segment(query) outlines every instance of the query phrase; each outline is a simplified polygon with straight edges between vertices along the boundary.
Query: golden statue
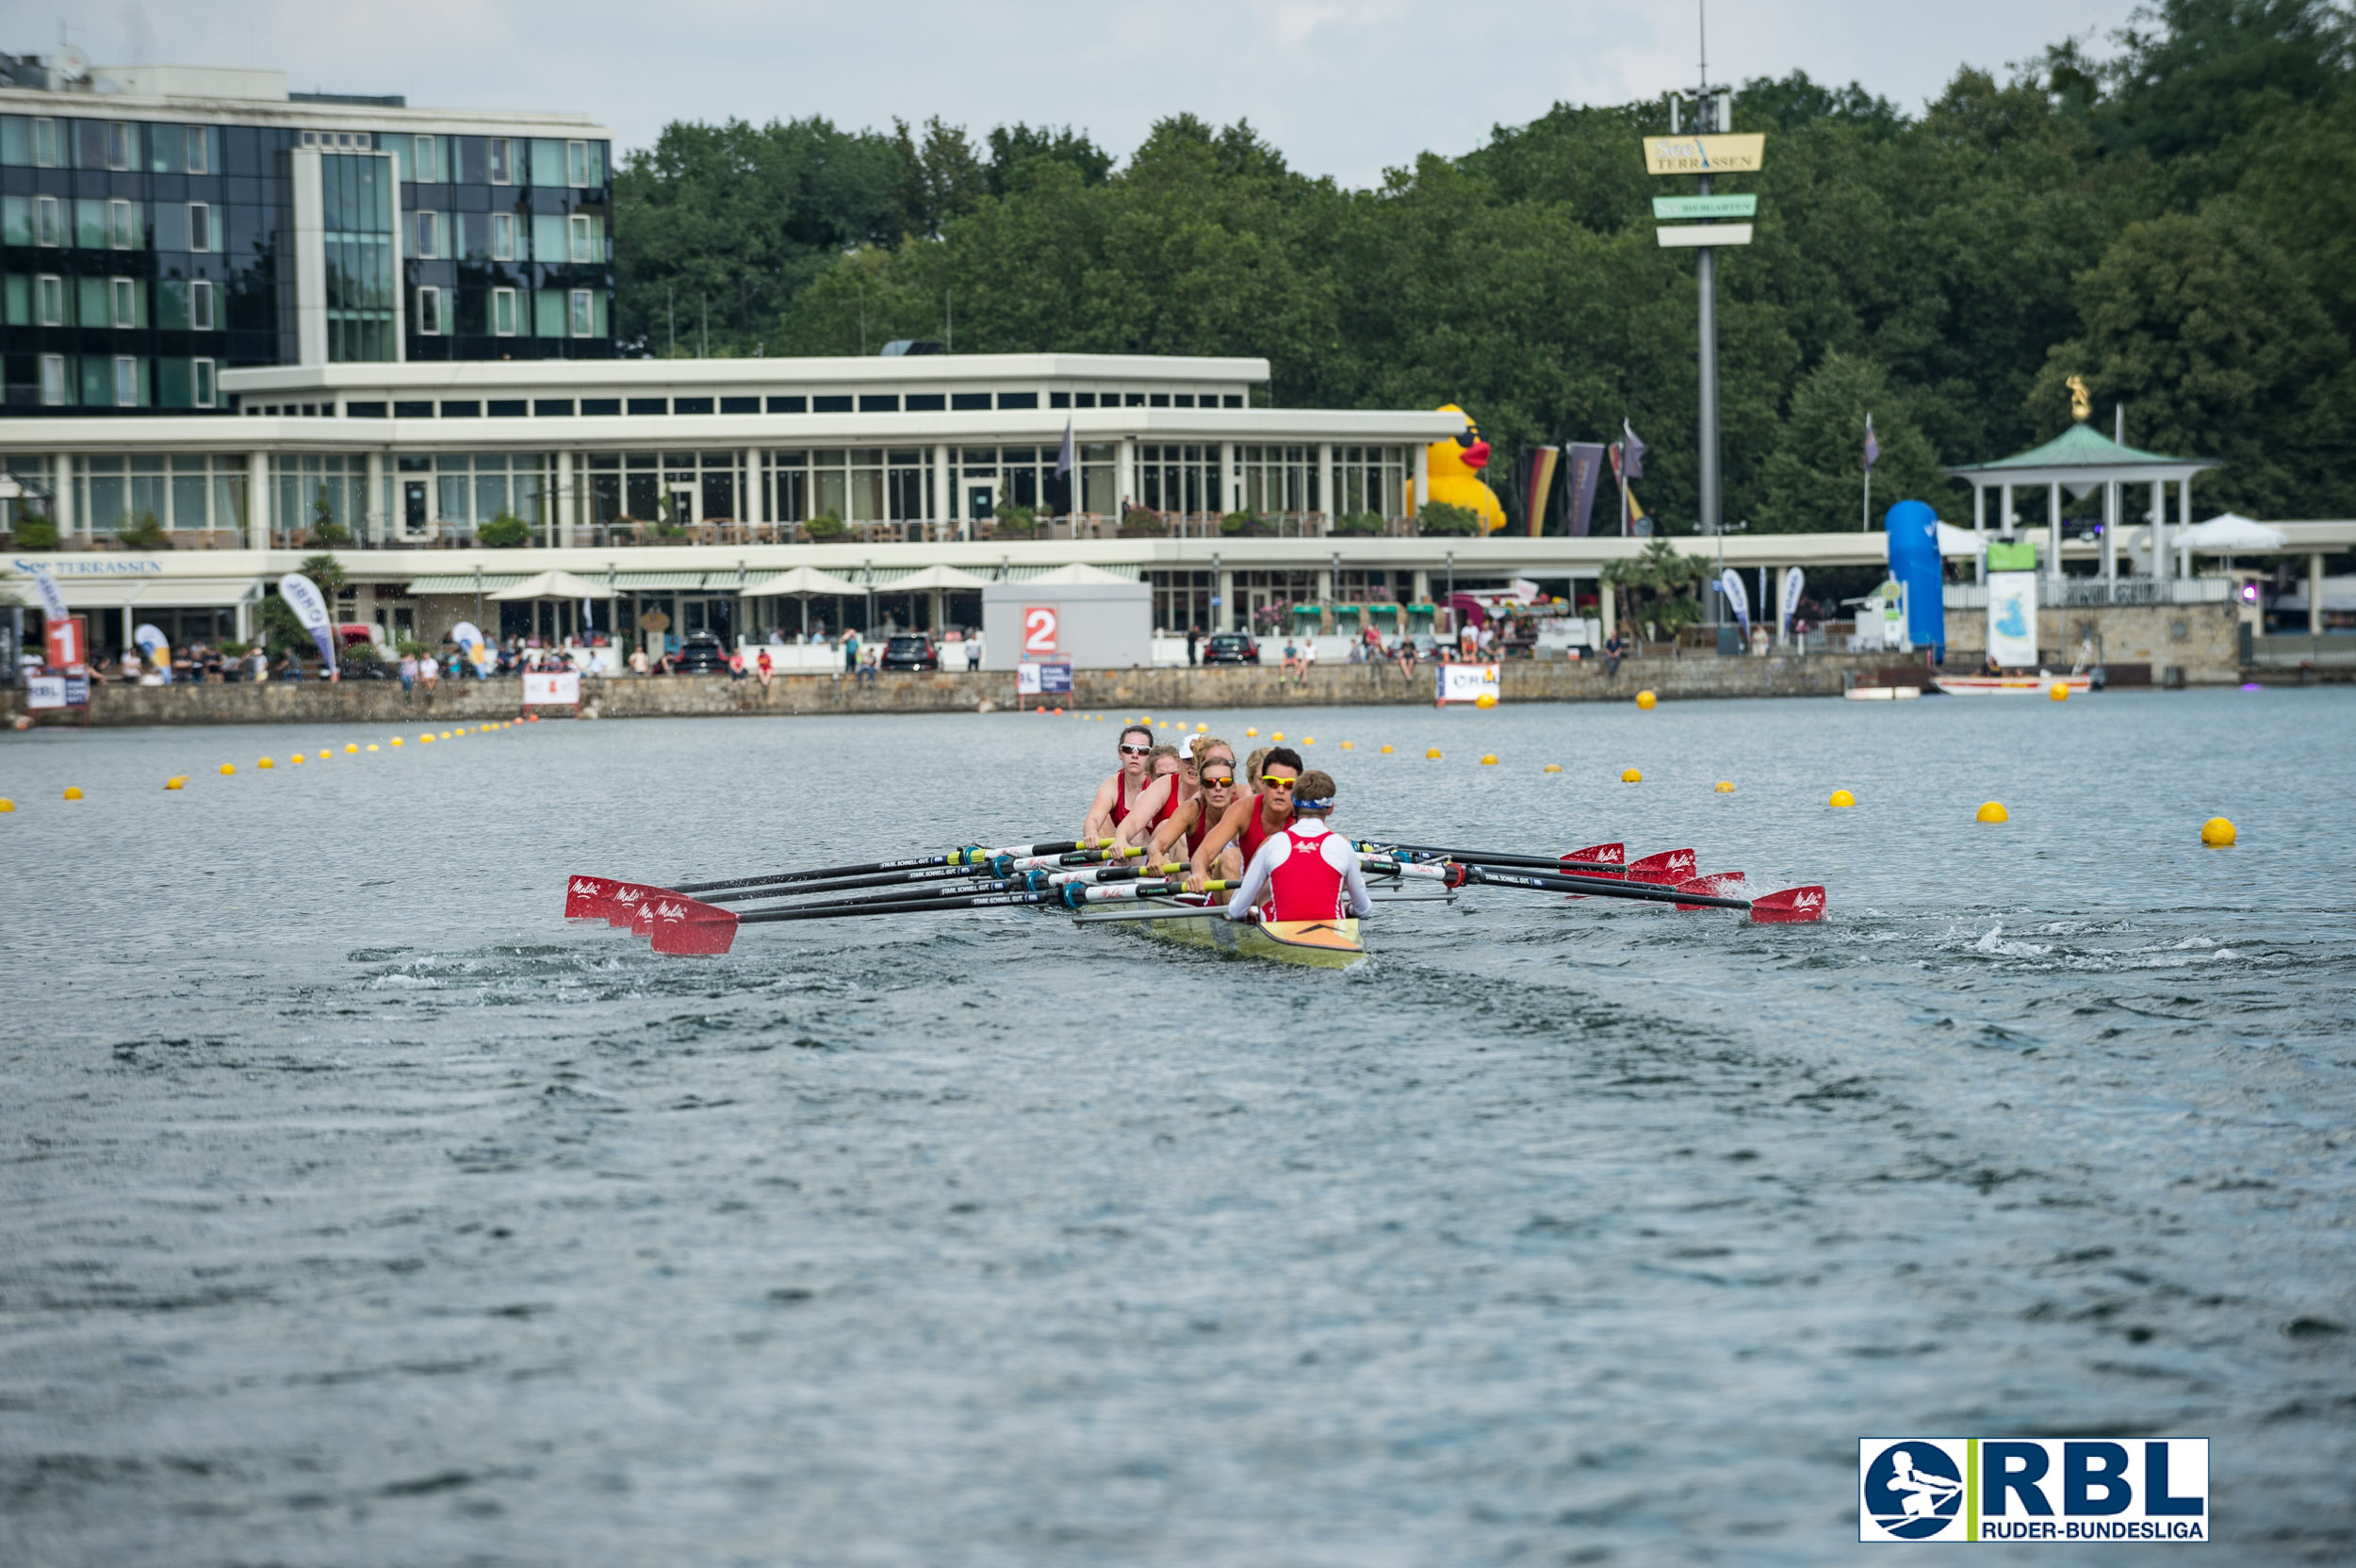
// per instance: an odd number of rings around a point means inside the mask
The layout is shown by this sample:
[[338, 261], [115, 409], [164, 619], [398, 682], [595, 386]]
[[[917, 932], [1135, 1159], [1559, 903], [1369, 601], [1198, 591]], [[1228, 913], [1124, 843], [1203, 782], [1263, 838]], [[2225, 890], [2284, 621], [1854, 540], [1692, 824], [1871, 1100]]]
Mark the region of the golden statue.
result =
[[2083, 422], [2089, 418], [2091, 412], [2090, 393], [2083, 375], [2073, 375], [2066, 379], [2065, 384], [2070, 392], [2072, 416], [2075, 420]]

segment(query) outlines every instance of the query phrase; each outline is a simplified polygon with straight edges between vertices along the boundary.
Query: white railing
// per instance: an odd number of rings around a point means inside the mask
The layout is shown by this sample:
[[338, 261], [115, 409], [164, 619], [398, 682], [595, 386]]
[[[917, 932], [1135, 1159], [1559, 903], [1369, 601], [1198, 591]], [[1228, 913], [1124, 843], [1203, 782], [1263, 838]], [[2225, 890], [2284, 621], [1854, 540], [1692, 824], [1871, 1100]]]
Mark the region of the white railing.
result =
[[[2145, 606], [2227, 602], [2233, 596], [2233, 581], [2220, 577], [2165, 580], [2146, 578], [2119, 578], [2114, 581], [2074, 577], [2063, 579], [2057, 594], [2049, 579], [2038, 583], [2038, 604], [2045, 608], [2084, 608]], [[1985, 610], [1988, 604], [1988, 591], [1985, 583], [1950, 583], [1943, 585], [1942, 603], [1947, 610]]]

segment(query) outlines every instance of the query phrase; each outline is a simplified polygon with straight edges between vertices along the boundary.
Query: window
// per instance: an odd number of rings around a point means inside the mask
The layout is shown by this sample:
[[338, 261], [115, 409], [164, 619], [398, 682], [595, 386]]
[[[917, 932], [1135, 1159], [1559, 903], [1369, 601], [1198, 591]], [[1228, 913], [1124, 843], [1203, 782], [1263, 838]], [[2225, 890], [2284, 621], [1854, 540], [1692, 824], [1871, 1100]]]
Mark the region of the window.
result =
[[581, 400], [581, 413], [586, 416], [618, 416], [621, 412], [621, 400], [617, 398], [585, 398]]
[[192, 361], [194, 407], [212, 408], [216, 406], [215, 360], [200, 358]]
[[215, 284], [208, 280], [194, 280], [188, 285], [189, 330], [208, 332], [216, 329]]
[[215, 249], [210, 204], [204, 203], [190, 203], [188, 211], [188, 248], [191, 252], [209, 253]]
[[54, 196], [36, 196], [35, 201], [35, 243], [40, 246], [57, 247], [64, 244], [64, 222], [61, 201]]
[[773, 395], [767, 398], [767, 412], [774, 414], [802, 414], [807, 412], [807, 401], [804, 396]]
[[951, 395], [951, 404], [954, 411], [988, 410], [991, 405], [990, 394], [985, 393], [957, 392]]
[[138, 318], [138, 290], [134, 280], [126, 277], [116, 277], [109, 280], [110, 308], [111, 324], [118, 328], [132, 328], [140, 324]]
[[117, 407], [135, 407], [139, 405], [140, 360], [133, 356], [116, 356], [114, 363], [114, 402]]
[[59, 166], [57, 123], [56, 120], [43, 118], [32, 121], [33, 143], [33, 162], [38, 167], [52, 168]]
[[108, 203], [108, 242], [112, 249], [128, 250], [139, 248], [144, 237], [137, 203], [117, 199]]
[[123, 122], [107, 122], [105, 128], [106, 165], [112, 171], [129, 171], [133, 166], [132, 148], [136, 127]]
[[713, 413], [713, 400], [710, 397], [679, 397], [673, 400], [673, 414], [679, 416], [700, 415], [708, 416]]
[[425, 286], [417, 289], [416, 331], [421, 335], [441, 335], [444, 332], [444, 292], [440, 287]]
[[414, 215], [416, 226], [415, 254], [417, 259], [438, 259], [445, 254], [442, 239], [443, 234], [443, 214], [431, 210], [418, 210]]
[[816, 413], [848, 413], [853, 411], [854, 400], [850, 394], [820, 394], [812, 396], [812, 411]]
[[912, 393], [906, 396], [904, 407], [909, 412], [936, 412], [944, 410], [946, 400], [944, 394], [935, 393], [928, 394]]
[[186, 172], [191, 174], [206, 174], [211, 172], [210, 141], [205, 126], [185, 126], [185, 145]]
[[67, 400], [66, 390], [67, 384], [65, 358], [59, 354], [43, 354], [40, 362], [41, 402], [47, 406], [63, 406]]
[[663, 398], [630, 398], [628, 401], [628, 412], [631, 416], [660, 416], [668, 414], [668, 400]]
[[590, 186], [587, 142], [574, 139], [565, 143], [566, 172], [567, 184], [574, 188], [584, 188]]
[[491, 254], [495, 260], [514, 260], [516, 255], [516, 217], [512, 213], [493, 213], [491, 217]]
[[595, 335], [595, 321], [594, 300], [592, 290], [577, 289], [570, 292], [570, 335], [575, 337], [586, 337]]
[[515, 336], [517, 330], [517, 296], [515, 288], [501, 287], [492, 290], [492, 331], [496, 336]]
[[595, 262], [592, 219], [588, 216], [576, 214], [569, 218], [569, 259], [576, 263]]
[[724, 397], [720, 398], [720, 412], [725, 415], [756, 415], [761, 412], [761, 399], [757, 396]]
[[506, 185], [514, 183], [514, 142], [508, 138], [490, 138], [486, 145], [489, 183], [496, 185]]
[[41, 275], [36, 279], [36, 322], [41, 326], [60, 327], [66, 325], [65, 289], [62, 278], [57, 275]]
[[863, 413], [885, 412], [899, 412], [900, 400], [897, 394], [860, 394], [859, 400], [859, 411]]
[[574, 400], [569, 399], [534, 399], [532, 410], [534, 416], [572, 416], [574, 413]]
[[411, 178], [417, 183], [440, 183], [442, 179], [439, 139], [432, 135], [420, 135], [413, 138], [413, 148]]

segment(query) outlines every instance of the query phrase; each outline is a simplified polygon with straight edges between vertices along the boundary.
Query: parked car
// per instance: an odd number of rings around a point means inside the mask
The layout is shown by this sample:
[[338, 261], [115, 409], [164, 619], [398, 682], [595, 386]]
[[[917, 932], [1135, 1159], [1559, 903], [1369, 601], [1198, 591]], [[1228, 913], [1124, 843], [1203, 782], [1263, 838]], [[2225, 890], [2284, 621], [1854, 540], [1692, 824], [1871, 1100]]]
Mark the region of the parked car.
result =
[[895, 634], [888, 640], [881, 661], [881, 667], [887, 670], [938, 670], [940, 666], [940, 650], [927, 634]]
[[689, 634], [676, 657], [678, 669], [686, 673], [712, 673], [726, 668], [728, 656], [718, 637], [711, 632]]
[[1259, 649], [1253, 639], [1247, 633], [1230, 631], [1214, 633], [1203, 645], [1201, 655], [1202, 664], [1258, 664], [1260, 661]]

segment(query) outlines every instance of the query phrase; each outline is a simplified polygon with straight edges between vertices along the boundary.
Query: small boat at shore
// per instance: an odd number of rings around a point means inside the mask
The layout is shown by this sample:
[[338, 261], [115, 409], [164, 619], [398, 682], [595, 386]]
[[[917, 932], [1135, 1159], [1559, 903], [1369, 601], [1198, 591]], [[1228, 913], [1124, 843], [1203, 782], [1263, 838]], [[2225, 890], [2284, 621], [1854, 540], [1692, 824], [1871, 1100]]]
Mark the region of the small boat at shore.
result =
[[2090, 692], [2093, 678], [2087, 674], [2054, 675], [2041, 671], [2034, 675], [1937, 677], [1933, 682], [1941, 693], [1958, 695], [2047, 695], [2055, 686], [2066, 687], [2073, 695]]
[[1842, 694], [1847, 700], [1859, 701], [1883, 700], [1911, 700], [1921, 698], [1922, 687], [1910, 685], [1893, 686], [1863, 686], [1848, 688]]

